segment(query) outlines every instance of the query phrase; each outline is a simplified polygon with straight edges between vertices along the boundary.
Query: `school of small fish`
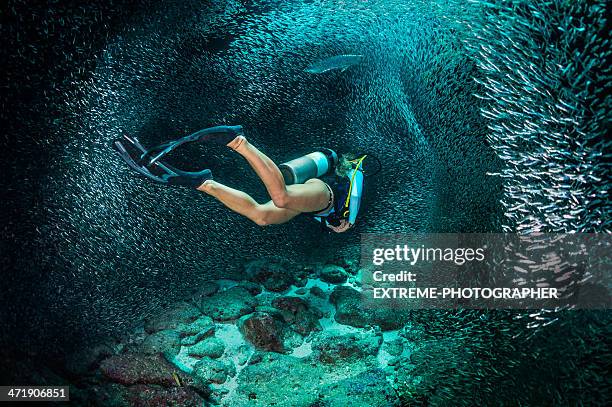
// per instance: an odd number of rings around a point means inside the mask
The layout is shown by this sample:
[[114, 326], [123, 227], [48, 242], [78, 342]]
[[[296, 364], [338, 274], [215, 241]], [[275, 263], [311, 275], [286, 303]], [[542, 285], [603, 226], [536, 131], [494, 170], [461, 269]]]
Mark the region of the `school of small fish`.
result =
[[476, 96], [487, 101], [481, 112], [487, 122], [489, 143], [504, 162], [504, 168], [494, 176], [501, 177], [504, 189], [502, 201], [506, 218], [503, 231], [527, 234], [538, 232], [612, 232], [612, 207], [609, 197], [611, 184], [612, 140], [609, 136], [609, 125], [612, 88], [610, 58], [612, 52], [607, 27], [609, 15], [606, 11], [606, 2], [598, 1], [487, 2], [473, 1], [484, 12], [484, 18], [464, 21], [471, 35], [463, 42], [484, 75], [473, 78], [481, 88]]
[[[187, 0], [162, 7], [144, 7], [138, 2], [124, 10], [112, 2], [73, 8], [53, 1], [44, 10], [26, 2], [10, 1], [5, 8], [7, 37], [17, 45], [6, 47], [5, 63], [13, 68], [4, 91], [22, 106], [32, 103], [6, 131], [15, 138], [16, 155], [28, 173], [12, 167], [8, 177], [19, 182], [6, 190], [29, 210], [22, 219], [5, 212], [13, 224], [30, 232], [20, 245], [36, 255], [19, 259], [20, 274], [6, 277], [14, 280], [10, 312], [27, 309], [38, 327], [64, 341], [64, 332], [91, 339], [125, 330], [169, 301], [188, 297], [195, 286], [214, 275], [238, 271], [246, 259], [282, 252], [303, 263], [315, 253], [358, 255], [358, 234], [341, 239], [315, 234], [305, 219], [280, 229], [253, 229], [214, 202], [189, 191], [164, 189], [143, 183], [120, 164], [109, 146], [120, 133], [139, 134], [151, 145], [213, 124], [245, 122], [266, 153], [281, 160], [331, 142], [339, 148], [373, 152], [386, 164], [383, 176], [369, 186], [379, 195], [368, 208], [362, 230], [402, 232], [611, 232], [610, 173], [612, 138], [608, 136], [612, 96], [608, 2], [604, 0], [411, 0], [281, 2], [224, 0], [205, 2]], [[429, 352], [414, 374], [427, 389], [430, 403], [461, 405], [460, 398], [481, 394], [481, 401], [463, 405], [488, 405], [492, 397], [509, 400], [508, 405], [599, 405], [598, 400], [580, 400], [578, 390], [603, 386], [609, 350], [605, 346], [609, 316], [595, 312], [435, 310], [415, 313], [411, 330], [427, 340], [449, 340], [447, 349]], [[209, 156], [196, 149], [185, 152], [184, 162], [208, 159], [231, 186], [260, 185], [245, 165], [220, 153]], [[547, 372], [567, 368], [574, 387], [562, 394]], [[548, 391], [546, 400], [514, 400], [513, 388], [525, 388], [524, 397], [540, 386]], [[515, 270], [526, 278], [538, 266], [518, 259]], [[540, 382], [531, 380], [526, 367], [542, 373]], [[564, 262], [550, 255], [548, 261], [564, 270]], [[544, 256], [547, 248], [534, 245], [533, 251]], [[27, 289], [32, 303], [21, 305]], [[572, 278], [562, 271], [557, 277], [564, 282]], [[315, 250], [295, 250], [313, 242]], [[44, 338], [33, 331], [22, 337]], [[57, 320], [44, 319], [51, 312]]]

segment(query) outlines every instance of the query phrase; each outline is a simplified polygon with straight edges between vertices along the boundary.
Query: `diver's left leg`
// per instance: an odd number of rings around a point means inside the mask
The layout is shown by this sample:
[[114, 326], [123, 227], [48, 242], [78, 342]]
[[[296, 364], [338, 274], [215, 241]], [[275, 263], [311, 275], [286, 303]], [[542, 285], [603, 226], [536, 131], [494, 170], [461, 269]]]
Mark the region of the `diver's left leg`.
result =
[[261, 226], [284, 223], [301, 213], [290, 209], [280, 208], [276, 207], [272, 201], [265, 204], [259, 204], [249, 195], [242, 191], [234, 189], [213, 180], [208, 180], [196, 189], [211, 195], [217, 199], [230, 209], [246, 217]]
[[303, 184], [298, 184], [286, 186], [281, 173], [278, 167], [272, 160], [250, 143], [243, 136], [239, 136], [227, 145], [243, 156], [249, 163], [263, 182], [272, 200], [276, 207], [289, 209], [301, 212], [316, 212], [326, 207], [329, 201], [329, 190], [322, 181], [315, 179], [310, 180]]
[[258, 224], [261, 226], [270, 225], [281, 224], [285, 223], [294, 218], [302, 212], [300, 212], [285, 208], [279, 208], [271, 201], [267, 202], [267, 203], [259, 205], [258, 209], [259, 213], [259, 220]]

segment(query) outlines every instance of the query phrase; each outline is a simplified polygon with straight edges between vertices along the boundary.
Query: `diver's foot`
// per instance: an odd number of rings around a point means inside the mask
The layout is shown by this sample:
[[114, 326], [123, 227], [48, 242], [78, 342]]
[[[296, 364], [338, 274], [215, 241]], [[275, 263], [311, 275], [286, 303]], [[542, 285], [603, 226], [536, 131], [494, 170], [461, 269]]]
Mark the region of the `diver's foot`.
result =
[[211, 179], [209, 179], [205, 181], [196, 189], [202, 192], [209, 193], [213, 187], [214, 181]]
[[231, 142], [227, 144], [228, 147], [237, 152], [240, 152], [241, 149], [245, 147], [248, 142], [244, 136], [240, 135], [235, 138]]

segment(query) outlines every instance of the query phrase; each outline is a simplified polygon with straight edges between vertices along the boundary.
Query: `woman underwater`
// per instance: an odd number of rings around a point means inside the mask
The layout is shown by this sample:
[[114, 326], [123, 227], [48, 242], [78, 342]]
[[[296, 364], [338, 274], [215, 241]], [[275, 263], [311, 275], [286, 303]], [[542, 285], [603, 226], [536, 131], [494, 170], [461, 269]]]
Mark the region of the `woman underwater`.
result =
[[[249, 142], [243, 134], [241, 126], [218, 126], [202, 130], [178, 140], [163, 144], [148, 150], [143, 147], [137, 139], [128, 137], [114, 142], [114, 147], [131, 168], [150, 179], [159, 183], [192, 187], [217, 199], [230, 209], [246, 217], [261, 226], [285, 223], [301, 214], [309, 214], [337, 233], [344, 232], [354, 226], [360, 206], [364, 183], [362, 164], [364, 157], [352, 160], [343, 156], [339, 164], [336, 153], [326, 148], [323, 152], [312, 153], [300, 158], [278, 166], [268, 157]], [[179, 170], [163, 162], [161, 158], [182, 144], [195, 141], [211, 142], [225, 145], [244, 157], [265, 185], [271, 200], [264, 204], [259, 204], [247, 193], [232, 188], [213, 180], [210, 170], [191, 172]], [[327, 174], [334, 170], [341, 180], [331, 186], [317, 177]]]

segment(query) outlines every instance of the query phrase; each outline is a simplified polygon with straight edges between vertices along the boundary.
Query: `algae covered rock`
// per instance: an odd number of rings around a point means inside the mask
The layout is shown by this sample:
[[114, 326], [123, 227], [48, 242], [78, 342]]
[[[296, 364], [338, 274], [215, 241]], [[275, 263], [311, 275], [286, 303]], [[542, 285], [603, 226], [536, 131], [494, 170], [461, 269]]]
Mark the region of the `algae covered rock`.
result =
[[251, 356], [248, 360], [248, 364], [255, 364], [259, 363], [263, 360], [264, 356], [264, 354], [262, 351], [256, 350]]
[[305, 336], [314, 331], [320, 331], [322, 328], [319, 322], [319, 318], [321, 318], [322, 314], [318, 309], [311, 307], [309, 303], [300, 297], [288, 296], [283, 297], [278, 297], [272, 301], [272, 305], [279, 310], [284, 321], [289, 324], [294, 331]]
[[192, 304], [185, 302], [181, 302], [173, 306], [150, 318], [145, 321], [145, 331], [148, 333], [152, 333], [163, 330], [172, 329], [176, 329], [179, 325], [191, 323], [198, 318], [201, 314], [200, 310]]
[[181, 324], [175, 329], [179, 332], [181, 339], [181, 345], [192, 345], [200, 341], [205, 338], [212, 336], [215, 332], [215, 324], [210, 316], [202, 315], [190, 324]]
[[345, 269], [341, 267], [336, 265], [332, 265], [328, 264], [328, 265], [323, 266], [319, 273], [319, 278], [323, 281], [329, 283], [336, 284], [345, 283], [349, 275], [345, 270]]
[[111, 381], [125, 385], [140, 384], [155, 384], [170, 387], [178, 385], [173, 375], [177, 375], [184, 382], [194, 381], [169, 363], [159, 354], [150, 355], [134, 353], [127, 353], [125, 354], [112, 356], [102, 361], [100, 368], [103, 375]]
[[286, 328], [283, 321], [266, 312], [255, 312], [239, 321], [239, 328], [244, 337], [257, 348], [262, 350], [280, 352], [286, 352], [287, 350], [284, 344], [286, 333]]
[[243, 288], [244, 288], [248, 291], [253, 295], [255, 296], [261, 293], [262, 291], [262, 287], [260, 284], [250, 281], [241, 281], [237, 285]]
[[352, 406], [359, 407], [370, 407], [377, 406], [389, 407], [399, 405], [397, 396], [380, 369], [373, 369], [357, 372], [346, 368], [331, 374], [328, 366], [308, 360], [281, 354], [266, 354], [259, 363], [246, 365], [238, 377], [238, 387], [231, 405], [242, 406], [261, 406], [340, 407]]
[[337, 255], [329, 259], [328, 258], [328, 263], [333, 265], [337, 265], [350, 274], [355, 274], [359, 267], [359, 257], [352, 257], [354, 256], [349, 257], [341, 255]]
[[249, 349], [249, 346], [245, 345], [240, 345], [237, 350], [236, 359], [237, 365], [241, 366], [245, 364], [249, 361], [249, 357], [251, 353]]
[[207, 297], [204, 297], [198, 305], [199, 309], [205, 314], [210, 316], [213, 320], [222, 321], [234, 320], [242, 316], [253, 312], [256, 302], [252, 294], [245, 288], [236, 286]]
[[198, 304], [203, 297], [210, 296], [216, 293], [220, 288], [219, 284], [215, 281], [206, 281], [200, 285], [195, 291], [193, 297], [193, 301]]
[[359, 332], [352, 332], [346, 333], [339, 330], [332, 329], [321, 332], [313, 341], [312, 346], [316, 359], [327, 364], [334, 364], [339, 362], [356, 361], [376, 354], [382, 343], [382, 335], [371, 330]]
[[378, 326], [383, 330], [392, 330], [401, 328], [409, 319], [411, 314], [409, 310], [401, 308], [402, 303], [398, 303], [397, 307], [385, 306], [381, 303], [374, 303], [371, 301], [365, 301], [359, 291], [347, 286], [336, 286], [332, 292], [329, 301], [336, 306], [335, 320], [340, 323], [357, 327]]
[[272, 358], [265, 357], [258, 363], [245, 366], [238, 377], [237, 400], [232, 404], [238, 406], [259, 406], [263, 407], [276, 406], [310, 406], [317, 401], [316, 389], [318, 389], [324, 377], [324, 371], [316, 364], [311, 364], [292, 356], [274, 353]]
[[394, 390], [386, 379], [385, 373], [380, 369], [373, 369], [333, 383], [321, 387], [316, 405], [322, 407], [342, 407], [346, 406], [357, 407], [391, 407], [400, 405], [400, 401]]
[[105, 383], [101, 385], [91, 386], [85, 390], [76, 388], [72, 389], [70, 394], [71, 404], [78, 405], [96, 405], [108, 407], [141, 406], [151, 407], [174, 406], [197, 407], [207, 406], [206, 399], [208, 399], [208, 391], [204, 389], [200, 389], [189, 386], [173, 387], [165, 387], [157, 385], [143, 384], [136, 384], [128, 387], [113, 383]]
[[248, 280], [257, 283], [262, 284], [267, 290], [277, 292], [282, 292], [286, 290], [292, 285], [301, 286], [305, 284], [305, 280], [307, 276], [304, 271], [289, 261], [278, 257], [261, 259], [250, 262], [245, 267], [245, 272]]
[[194, 365], [193, 375], [205, 383], [212, 383], [221, 384], [227, 381], [228, 378], [234, 376], [236, 372], [235, 366], [231, 360], [226, 360], [212, 359], [208, 357], [204, 357]]
[[145, 338], [140, 347], [140, 352], [147, 354], [155, 354], [159, 353], [164, 355], [165, 357], [170, 358], [178, 354], [180, 350], [181, 342], [179, 333], [173, 330], [163, 330], [154, 333]]
[[222, 356], [225, 350], [225, 343], [221, 339], [213, 337], [203, 340], [192, 346], [188, 348], [187, 353], [194, 357], [209, 357], [214, 359], [218, 358]]
[[391, 355], [394, 356], [398, 356], [402, 354], [403, 350], [403, 341], [401, 338], [397, 338], [393, 340], [385, 343], [384, 349]]
[[314, 296], [321, 298], [325, 298], [325, 293], [320, 287], [316, 286], [312, 286], [310, 289], [310, 294], [312, 294]]

